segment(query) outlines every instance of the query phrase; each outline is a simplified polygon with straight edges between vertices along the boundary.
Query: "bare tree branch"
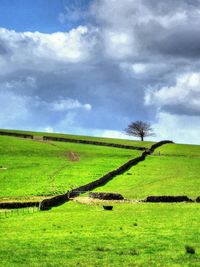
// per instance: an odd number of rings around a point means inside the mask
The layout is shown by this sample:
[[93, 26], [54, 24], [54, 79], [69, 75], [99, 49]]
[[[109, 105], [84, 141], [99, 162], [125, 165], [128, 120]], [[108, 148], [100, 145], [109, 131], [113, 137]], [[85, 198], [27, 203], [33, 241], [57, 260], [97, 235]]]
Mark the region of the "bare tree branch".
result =
[[125, 132], [129, 135], [139, 137], [140, 137], [142, 142], [144, 139], [144, 137], [149, 136], [155, 136], [155, 135], [151, 126], [151, 125], [145, 122], [141, 121], [134, 121], [136, 122], [132, 122], [129, 124], [127, 129], [125, 129]]

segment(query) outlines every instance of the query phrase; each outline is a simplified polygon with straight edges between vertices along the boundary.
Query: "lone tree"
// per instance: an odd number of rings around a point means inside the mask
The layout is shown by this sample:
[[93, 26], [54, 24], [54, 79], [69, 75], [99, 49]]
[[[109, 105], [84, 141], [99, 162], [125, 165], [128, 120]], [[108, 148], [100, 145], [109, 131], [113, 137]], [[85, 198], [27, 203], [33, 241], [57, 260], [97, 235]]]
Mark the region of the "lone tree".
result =
[[151, 125], [145, 122], [141, 121], [134, 121], [136, 122], [131, 122], [128, 126], [127, 130], [126, 128], [125, 130], [128, 135], [137, 136], [135, 137], [140, 137], [142, 142], [144, 139], [144, 137], [149, 136], [155, 136], [155, 135], [152, 128], [151, 129]]

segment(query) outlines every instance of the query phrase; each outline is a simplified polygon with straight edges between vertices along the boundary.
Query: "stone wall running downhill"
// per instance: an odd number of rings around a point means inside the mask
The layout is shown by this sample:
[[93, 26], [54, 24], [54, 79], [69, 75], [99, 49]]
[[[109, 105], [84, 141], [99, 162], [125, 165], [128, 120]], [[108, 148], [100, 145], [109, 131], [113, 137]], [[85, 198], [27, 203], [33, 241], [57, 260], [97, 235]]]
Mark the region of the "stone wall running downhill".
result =
[[59, 206], [65, 203], [70, 200], [69, 193], [68, 191], [67, 193], [60, 195], [58, 195], [49, 199], [46, 199], [41, 202], [39, 206], [39, 209], [42, 210], [48, 210], [52, 208], [53, 207]]
[[153, 153], [155, 149], [165, 144], [172, 143], [174, 142], [167, 140], [165, 140], [152, 145], [150, 149], [143, 152], [142, 155], [136, 158], [130, 160], [121, 166], [117, 169], [106, 174], [100, 178], [99, 179], [87, 184], [74, 189], [62, 195], [59, 195], [50, 199], [46, 199], [41, 202], [40, 207], [41, 210], [46, 210], [51, 208], [52, 207], [58, 206], [70, 200], [70, 198], [73, 198], [80, 195], [81, 193], [86, 191], [90, 191], [96, 188], [104, 185], [118, 175], [119, 175], [130, 169], [131, 167], [136, 165], [140, 162], [145, 160], [146, 156], [147, 156]]

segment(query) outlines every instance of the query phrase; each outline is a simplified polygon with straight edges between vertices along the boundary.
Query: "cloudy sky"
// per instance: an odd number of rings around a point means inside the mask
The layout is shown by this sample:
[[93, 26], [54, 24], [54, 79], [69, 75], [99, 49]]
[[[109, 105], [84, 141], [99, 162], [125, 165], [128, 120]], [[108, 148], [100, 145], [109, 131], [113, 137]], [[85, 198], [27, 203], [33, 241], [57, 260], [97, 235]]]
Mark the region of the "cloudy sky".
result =
[[200, 143], [200, 0], [166, 1], [158, 0], [22, 0], [0, 0], [0, 128], [33, 130], [113, 137], [126, 137], [123, 131], [132, 120], [143, 120], [152, 124], [157, 135], [154, 140], [169, 139], [183, 143]]

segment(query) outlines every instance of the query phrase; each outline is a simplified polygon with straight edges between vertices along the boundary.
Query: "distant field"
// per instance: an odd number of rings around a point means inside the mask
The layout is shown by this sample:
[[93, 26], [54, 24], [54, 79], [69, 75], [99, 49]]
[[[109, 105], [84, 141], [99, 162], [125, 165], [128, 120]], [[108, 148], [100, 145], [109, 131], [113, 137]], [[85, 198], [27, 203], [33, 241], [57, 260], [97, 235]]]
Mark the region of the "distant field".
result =
[[88, 140], [92, 141], [105, 142], [110, 143], [127, 145], [140, 146], [150, 147], [154, 142], [143, 141], [143, 142], [135, 140], [129, 140], [127, 135], [127, 139], [106, 138], [99, 137], [85, 136], [73, 135], [57, 133], [36, 132], [27, 131], [15, 130], [10, 130], [0, 129], [0, 131], [18, 133], [23, 133], [32, 135], [37, 136], [53, 136], [57, 137], [70, 138], [80, 140]]
[[[16, 215], [5, 218], [0, 218], [0, 238], [1, 242], [0, 253], [0, 261], [2, 267], [24, 267], [28, 266], [47, 267], [67, 266], [71, 267], [78, 266], [87, 267], [94, 266], [105, 267], [109, 266], [164, 267], [196, 267], [200, 266], [200, 234], [199, 229], [200, 205], [192, 204], [114, 204], [114, 211], [103, 211], [102, 206], [85, 205], [71, 202], [47, 212], [39, 212], [32, 214]], [[196, 254], [187, 254], [184, 246], [189, 246], [195, 249]]]
[[150, 156], [144, 161], [133, 167], [125, 173], [117, 177], [104, 186], [95, 190], [98, 191], [103, 191], [118, 192], [124, 195], [125, 197], [135, 199], [140, 199], [150, 195], [187, 195], [193, 198], [195, 198], [200, 195], [200, 180], [199, 176], [200, 170], [200, 146], [169, 144], [170, 145], [165, 145], [156, 150], [154, 154]]
[[[0, 200], [6, 197], [11, 198], [22, 198], [30, 196], [53, 195], [63, 193], [70, 189], [92, 181], [97, 179], [108, 172], [116, 168], [130, 159], [140, 155], [141, 151], [120, 149], [114, 148], [80, 144], [57, 142], [41, 142], [35, 141], [12, 137], [0, 136], [0, 166], [7, 169], [0, 169]], [[78, 156], [78, 161], [74, 161], [70, 160], [69, 155], [70, 152], [75, 152]]]

